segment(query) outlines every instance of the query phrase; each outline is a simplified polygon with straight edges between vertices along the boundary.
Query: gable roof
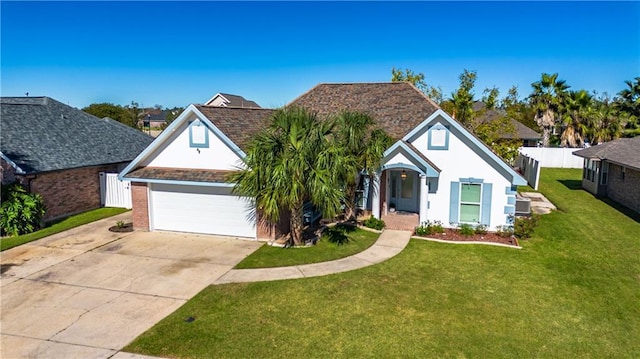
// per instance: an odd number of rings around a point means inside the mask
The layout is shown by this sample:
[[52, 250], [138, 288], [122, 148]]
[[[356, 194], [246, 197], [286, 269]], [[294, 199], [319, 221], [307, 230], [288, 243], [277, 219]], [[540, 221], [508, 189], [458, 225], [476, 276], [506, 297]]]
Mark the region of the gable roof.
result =
[[261, 130], [265, 128], [268, 119], [274, 111], [273, 109], [250, 108], [240, 108], [212, 106], [194, 105], [198, 110], [221, 131], [236, 145], [245, 152], [247, 148], [247, 146], [253, 137]]
[[622, 138], [573, 152], [574, 155], [585, 158], [592, 159], [604, 160], [624, 166], [631, 167], [640, 170], [640, 136], [632, 138]]
[[0, 102], [1, 113], [0, 122], [0, 154], [13, 165], [18, 173], [27, 174], [131, 161], [152, 142], [153, 138], [140, 131], [108, 118], [101, 119], [48, 97], [1, 97]]
[[251, 100], [248, 100], [241, 96], [225, 93], [217, 93], [203, 105], [208, 106], [217, 98], [222, 97], [225, 103], [224, 107], [229, 107], [252, 108], [262, 108], [257, 103]]
[[387, 83], [351, 83], [319, 84], [304, 94], [292, 101], [288, 106], [303, 107], [311, 111], [316, 112], [321, 116], [334, 115], [344, 110], [357, 111], [371, 115], [380, 127], [395, 140], [399, 140], [433, 113], [440, 108], [414, 86], [407, 82], [389, 82]]
[[[543, 137], [537, 132], [518, 121], [512, 118], [508, 118], [512, 126], [513, 126], [514, 132], [506, 131], [500, 134], [500, 138], [507, 139], [539, 140]], [[486, 105], [481, 101], [477, 101], [473, 103], [473, 110], [477, 112], [480, 111], [485, 111], [476, 119], [481, 123], [486, 123], [498, 120], [507, 116], [506, 110], [500, 109], [486, 109]]]

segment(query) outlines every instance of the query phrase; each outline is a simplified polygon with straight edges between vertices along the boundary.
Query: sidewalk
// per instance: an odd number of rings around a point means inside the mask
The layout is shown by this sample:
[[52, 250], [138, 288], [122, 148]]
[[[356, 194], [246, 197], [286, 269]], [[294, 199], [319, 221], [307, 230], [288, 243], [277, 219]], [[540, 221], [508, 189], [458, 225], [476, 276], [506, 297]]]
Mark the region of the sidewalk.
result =
[[213, 283], [214, 285], [230, 283], [249, 282], [267, 281], [313, 277], [349, 271], [365, 267], [382, 262], [397, 255], [405, 248], [411, 237], [412, 232], [408, 231], [390, 230], [385, 230], [380, 236], [378, 240], [368, 249], [352, 256], [332, 261], [310, 264], [294, 266], [270, 268], [250, 269], [233, 269], [226, 273]]

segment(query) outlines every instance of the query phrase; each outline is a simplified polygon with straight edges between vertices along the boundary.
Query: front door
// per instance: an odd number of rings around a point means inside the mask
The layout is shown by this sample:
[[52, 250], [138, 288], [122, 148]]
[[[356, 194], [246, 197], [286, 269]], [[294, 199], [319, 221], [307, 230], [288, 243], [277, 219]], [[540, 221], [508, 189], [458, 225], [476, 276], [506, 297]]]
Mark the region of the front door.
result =
[[391, 179], [390, 188], [391, 186], [390, 205], [395, 205], [396, 211], [417, 212], [418, 210], [417, 203], [418, 205], [417, 183], [418, 177], [414, 171], [391, 171]]

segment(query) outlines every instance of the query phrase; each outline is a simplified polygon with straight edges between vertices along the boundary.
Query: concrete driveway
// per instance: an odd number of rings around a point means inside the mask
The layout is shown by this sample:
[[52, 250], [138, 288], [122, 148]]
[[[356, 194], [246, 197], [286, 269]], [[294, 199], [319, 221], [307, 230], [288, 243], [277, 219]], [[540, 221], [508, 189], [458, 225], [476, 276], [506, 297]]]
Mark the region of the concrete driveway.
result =
[[125, 353], [116, 354], [119, 350], [228, 271], [236, 264], [259, 247], [262, 243], [230, 238], [179, 233], [153, 232], [114, 233], [106, 230], [118, 220], [131, 221], [131, 213], [125, 213], [2, 252], [0, 335], [0, 358], [117, 358]]

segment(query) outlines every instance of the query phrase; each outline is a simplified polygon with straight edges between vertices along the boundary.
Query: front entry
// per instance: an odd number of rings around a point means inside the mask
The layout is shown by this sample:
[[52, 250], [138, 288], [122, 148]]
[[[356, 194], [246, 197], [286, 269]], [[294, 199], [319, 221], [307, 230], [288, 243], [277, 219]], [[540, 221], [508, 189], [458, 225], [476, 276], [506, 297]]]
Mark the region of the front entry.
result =
[[390, 197], [389, 208], [395, 207], [396, 211], [414, 212], [418, 212], [418, 176], [416, 172], [410, 170], [408, 171], [390, 171]]

